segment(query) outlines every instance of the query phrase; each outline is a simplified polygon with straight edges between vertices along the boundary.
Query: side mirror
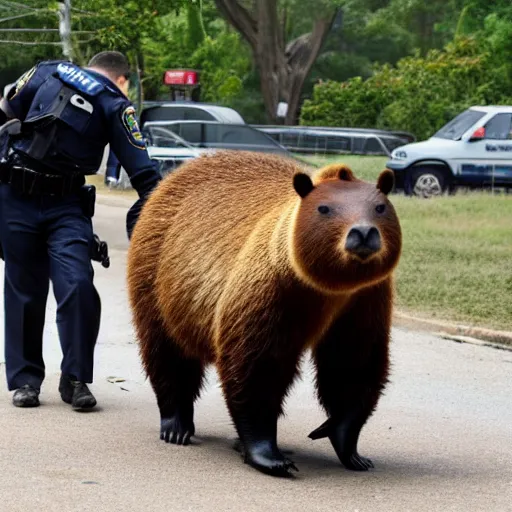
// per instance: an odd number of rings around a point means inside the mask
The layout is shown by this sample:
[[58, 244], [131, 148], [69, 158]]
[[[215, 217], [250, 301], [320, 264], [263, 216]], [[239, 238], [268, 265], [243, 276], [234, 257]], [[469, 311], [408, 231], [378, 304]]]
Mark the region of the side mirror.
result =
[[469, 139], [469, 142], [471, 142], [484, 139], [485, 137], [485, 128], [483, 127], [481, 127], [474, 131], [474, 132]]

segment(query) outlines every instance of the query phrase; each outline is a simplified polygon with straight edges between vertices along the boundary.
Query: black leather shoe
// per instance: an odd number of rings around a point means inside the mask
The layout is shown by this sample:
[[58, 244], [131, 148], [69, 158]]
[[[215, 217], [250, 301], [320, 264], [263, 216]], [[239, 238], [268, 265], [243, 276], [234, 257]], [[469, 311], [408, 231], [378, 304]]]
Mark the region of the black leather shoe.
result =
[[28, 384], [27, 384], [15, 390], [13, 397], [13, 405], [17, 407], [36, 407], [40, 405], [39, 398], [39, 393], [41, 392]]
[[95, 398], [85, 383], [79, 381], [73, 376], [69, 376], [61, 375], [59, 390], [63, 401], [72, 405], [73, 410], [85, 410], [93, 408], [97, 403]]

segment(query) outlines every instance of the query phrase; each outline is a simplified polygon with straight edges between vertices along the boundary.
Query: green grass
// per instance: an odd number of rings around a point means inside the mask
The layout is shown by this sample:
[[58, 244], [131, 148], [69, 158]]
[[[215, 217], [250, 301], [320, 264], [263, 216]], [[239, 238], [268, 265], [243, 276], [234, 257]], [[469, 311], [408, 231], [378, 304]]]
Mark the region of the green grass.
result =
[[357, 178], [375, 182], [378, 176], [385, 168], [385, 164], [389, 160], [387, 157], [375, 156], [342, 155], [323, 157], [325, 156], [310, 156], [302, 154], [294, 154], [299, 158], [306, 163], [319, 167], [333, 163], [343, 163], [350, 167]]
[[512, 330], [512, 196], [495, 196], [485, 193], [473, 193], [429, 200], [424, 200], [395, 195], [391, 196], [401, 222], [403, 234], [403, 253], [397, 272], [397, 307], [403, 311], [491, 328]]
[[[396, 305], [402, 311], [426, 317], [453, 321], [491, 328], [512, 330], [512, 195], [492, 195], [487, 192], [465, 193], [460, 192], [455, 195], [428, 200], [395, 195], [390, 196], [399, 216], [403, 234], [403, 251], [396, 275], [397, 298]], [[336, 161], [346, 163], [359, 178], [374, 181], [385, 167], [387, 157], [366, 157], [350, 155], [342, 155], [335, 157], [305, 157], [313, 163], [320, 166]]]

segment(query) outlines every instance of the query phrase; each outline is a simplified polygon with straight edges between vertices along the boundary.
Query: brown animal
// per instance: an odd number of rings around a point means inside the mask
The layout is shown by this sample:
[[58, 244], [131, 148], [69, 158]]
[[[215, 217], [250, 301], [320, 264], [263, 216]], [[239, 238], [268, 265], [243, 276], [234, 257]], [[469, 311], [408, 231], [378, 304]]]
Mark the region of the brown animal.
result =
[[393, 173], [387, 169], [381, 173], [376, 186], [355, 178], [349, 168], [338, 164], [322, 169], [312, 179], [292, 161], [275, 156], [243, 152], [225, 152], [192, 160], [164, 179], [149, 199], [132, 234], [128, 260], [129, 295], [143, 363], [155, 393], [161, 417], [161, 440], [186, 445], [195, 432], [193, 419], [194, 403], [200, 392], [205, 366], [212, 363], [217, 367], [227, 405], [243, 449], [245, 461], [261, 471], [286, 476], [295, 464], [281, 453], [276, 442], [277, 424], [284, 398], [298, 370], [299, 359], [306, 349], [311, 349], [316, 370], [316, 388], [329, 420], [309, 435], [313, 440], [328, 436], [343, 466], [355, 470], [367, 470], [373, 463], [356, 452], [360, 430], [374, 410], [388, 377], [388, 346], [392, 305], [392, 274], [401, 253], [401, 232], [397, 215], [387, 196], [393, 186]]

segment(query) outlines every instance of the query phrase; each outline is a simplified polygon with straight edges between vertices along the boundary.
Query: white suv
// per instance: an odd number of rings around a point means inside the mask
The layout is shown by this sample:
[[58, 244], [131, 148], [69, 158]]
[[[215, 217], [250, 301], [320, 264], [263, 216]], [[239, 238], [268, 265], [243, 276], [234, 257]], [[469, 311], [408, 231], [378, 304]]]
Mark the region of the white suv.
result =
[[506, 188], [507, 193], [512, 186], [512, 106], [476, 106], [468, 109], [457, 116], [426, 141], [404, 145], [395, 149], [386, 165], [390, 169], [394, 171], [396, 184], [395, 188], [403, 191], [408, 195], [415, 195], [425, 197], [440, 195], [447, 191], [454, 192], [457, 187], [479, 188], [484, 187]]

